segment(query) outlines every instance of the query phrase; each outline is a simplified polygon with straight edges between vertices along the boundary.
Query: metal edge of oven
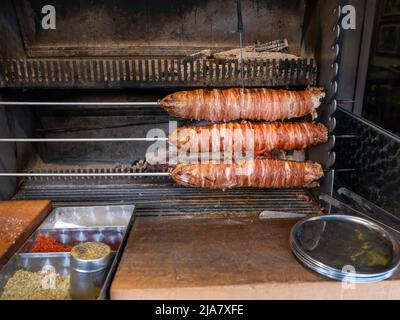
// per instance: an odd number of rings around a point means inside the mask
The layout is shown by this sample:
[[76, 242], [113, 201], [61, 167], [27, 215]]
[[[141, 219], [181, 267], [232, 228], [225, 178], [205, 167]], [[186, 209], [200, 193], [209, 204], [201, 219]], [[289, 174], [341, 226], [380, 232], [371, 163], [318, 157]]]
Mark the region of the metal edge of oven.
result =
[[102, 288], [99, 296], [97, 300], [110, 300], [110, 288], [113, 280], [116, 273], [124, 251], [129, 237], [133, 228], [134, 224], [136, 220], [136, 216], [135, 212], [136, 208], [135, 207], [130, 220], [126, 228], [124, 236], [117, 252], [114, 258], [109, 270], [105, 281]]

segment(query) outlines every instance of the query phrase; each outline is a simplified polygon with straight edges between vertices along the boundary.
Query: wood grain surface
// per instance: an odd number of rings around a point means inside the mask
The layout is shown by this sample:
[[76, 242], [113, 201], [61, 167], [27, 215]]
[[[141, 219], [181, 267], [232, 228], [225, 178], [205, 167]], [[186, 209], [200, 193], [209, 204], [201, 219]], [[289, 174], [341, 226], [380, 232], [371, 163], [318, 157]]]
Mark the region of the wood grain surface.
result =
[[50, 200], [37, 200], [33, 201], [0, 201], [0, 267], [4, 265], [15, 252], [37, 228], [52, 210], [52, 204]]
[[262, 220], [258, 219], [196, 219], [174, 218], [137, 218], [137, 219], [129, 239], [120, 265], [110, 291], [111, 299], [313, 299], [374, 298], [379, 299], [400, 298], [400, 283], [396, 274], [393, 280], [371, 285], [357, 285], [355, 289], [344, 289], [341, 282], [332, 281], [304, 268], [292, 255], [289, 245], [290, 230], [299, 219]]

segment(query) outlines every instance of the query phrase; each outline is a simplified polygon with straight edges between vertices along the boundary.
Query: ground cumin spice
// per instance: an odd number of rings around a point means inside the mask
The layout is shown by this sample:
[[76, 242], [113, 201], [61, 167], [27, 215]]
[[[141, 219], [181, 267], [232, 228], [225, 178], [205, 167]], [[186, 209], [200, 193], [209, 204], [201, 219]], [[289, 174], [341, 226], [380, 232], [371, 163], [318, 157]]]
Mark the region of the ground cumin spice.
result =
[[85, 260], [94, 260], [102, 258], [110, 254], [111, 250], [109, 246], [103, 243], [95, 242], [85, 242], [87, 243], [82, 243], [72, 248], [71, 255], [76, 258], [78, 259]]
[[[15, 274], [8, 280], [0, 299], [1, 300], [70, 300], [70, 279], [59, 274], [50, 274], [46, 271], [33, 272], [21, 269], [15, 272]], [[45, 277], [50, 276], [54, 276], [54, 287], [45, 287], [46, 281]]]
[[58, 239], [50, 237], [44, 236], [38, 236], [35, 241], [34, 245], [31, 250], [31, 252], [37, 253], [50, 252], [70, 252], [72, 248], [73, 247], [64, 246]]

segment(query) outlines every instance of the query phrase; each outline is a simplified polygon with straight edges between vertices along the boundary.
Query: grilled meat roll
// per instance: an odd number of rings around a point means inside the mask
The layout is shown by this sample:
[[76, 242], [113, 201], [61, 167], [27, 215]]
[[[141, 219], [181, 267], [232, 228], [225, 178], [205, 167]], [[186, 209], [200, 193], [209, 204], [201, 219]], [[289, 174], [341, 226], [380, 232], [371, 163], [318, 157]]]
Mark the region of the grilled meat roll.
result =
[[243, 160], [232, 163], [217, 163], [213, 162], [193, 164], [178, 164], [171, 174], [172, 178], [179, 184], [184, 186], [201, 188], [216, 189], [228, 189], [242, 187], [267, 188], [281, 188], [304, 187], [311, 188], [320, 186], [316, 181], [323, 176], [323, 169], [319, 164], [310, 162], [296, 162], [273, 160]]
[[160, 105], [173, 116], [196, 120], [204, 120], [216, 122], [226, 122], [240, 119], [273, 121], [296, 118], [311, 114], [315, 119], [316, 115], [316, 109], [321, 105], [321, 99], [325, 97], [323, 90], [318, 88], [310, 88], [304, 91], [295, 91], [266, 89], [262, 88], [258, 89], [251, 89], [231, 88], [233, 89], [215, 90], [198, 90], [177, 92], [166, 97], [160, 101]]
[[171, 144], [187, 151], [207, 153], [207, 152], [230, 151], [237, 153], [245, 154], [253, 150], [256, 154], [268, 151], [279, 150], [300, 150], [312, 145], [326, 142], [328, 139], [328, 130], [323, 124], [314, 124], [310, 122], [289, 123], [277, 122], [255, 123], [243, 122], [241, 123], [228, 123], [200, 126], [192, 126], [179, 128], [170, 135], [169, 140]]

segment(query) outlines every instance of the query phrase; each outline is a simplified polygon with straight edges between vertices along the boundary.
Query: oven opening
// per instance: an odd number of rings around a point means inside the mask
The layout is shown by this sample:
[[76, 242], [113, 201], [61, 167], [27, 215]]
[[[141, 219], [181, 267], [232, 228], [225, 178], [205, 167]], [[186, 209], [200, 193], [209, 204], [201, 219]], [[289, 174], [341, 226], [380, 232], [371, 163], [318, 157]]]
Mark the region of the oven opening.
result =
[[[24, 139], [15, 143], [16, 158], [9, 171], [26, 173], [25, 177], [6, 177], [0, 178], [12, 186], [5, 192], [14, 193], [14, 199], [37, 199], [48, 197], [58, 204], [103, 202], [108, 203], [128, 202], [137, 204], [138, 215], [229, 215], [257, 216], [263, 212], [295, 212], [301, 214], [320, 214], [324, 209], [317, 199], [320, 193], [330, 191], [333, 175], [330, 170], [335, 162], [334, 141], [332, 136], [327, 143], [311, 147], [301, 151], [275, 151], [268, 155], [274, 159], [319, 162], [323, 167], [325, 177], [319, 183], [321, 188], [269, 189], [200, 190], [178, 186], [168, 175], [172, 167], [165, 163], [151, 163], [148, 152], [154, 141], [132, 141], [143, 139], [152, 131], [163, 132], [168, 138], [171, 122], [176, 122], [178, 127], [205, 123], [175, 118], [157, 105], [162, 98], [174, 92], [185, 90], [245, 87], [303, 90], [309, 87], [324, 87], [325, 99], [319, 108], [316, 121], [324, 124], [332, 133], [335, 123], [331, 116], [336, 107], [334, 103], [335, 86], [330, 75], [334, 69], [336, 32], [329, 26], [329, 38], [318, 12], [335, 12], [336, 7], [323, 1], [292, 0], [284, 4], [278, 1], [242, 1], [240, 13], [234, 0], [224, 9], [217, 2], [210, 0], [200, 5], [200, 1], [177, 2], [169, 9], [158, 1], [125, 3], [121, 1], [121, 12], [105, 2], [98, 11], [90, 10], [90, 5], [80, 5], [79, 10], [73, 10], [78, 4], [74, 2], [65, 7], [56, 7], [59, 17], [56, 29], [51, 32], [38, 27], [33, 30], [29, 27], [39, 4], [16, 3], [14, 19], [19, 22], [24, 41], [19, 48], [5, 54], [1, 64], [2, 100], [10, 103], [5, 106], [11, 138]], [[336, 23], [334, 15], [328, 14], [332, 27]], [[310, 115], [295, 121], [312, 120]], [[30, 143], [29, 138], [43, 140]], [[69, 25], [69, 33], [62, 32]]]

